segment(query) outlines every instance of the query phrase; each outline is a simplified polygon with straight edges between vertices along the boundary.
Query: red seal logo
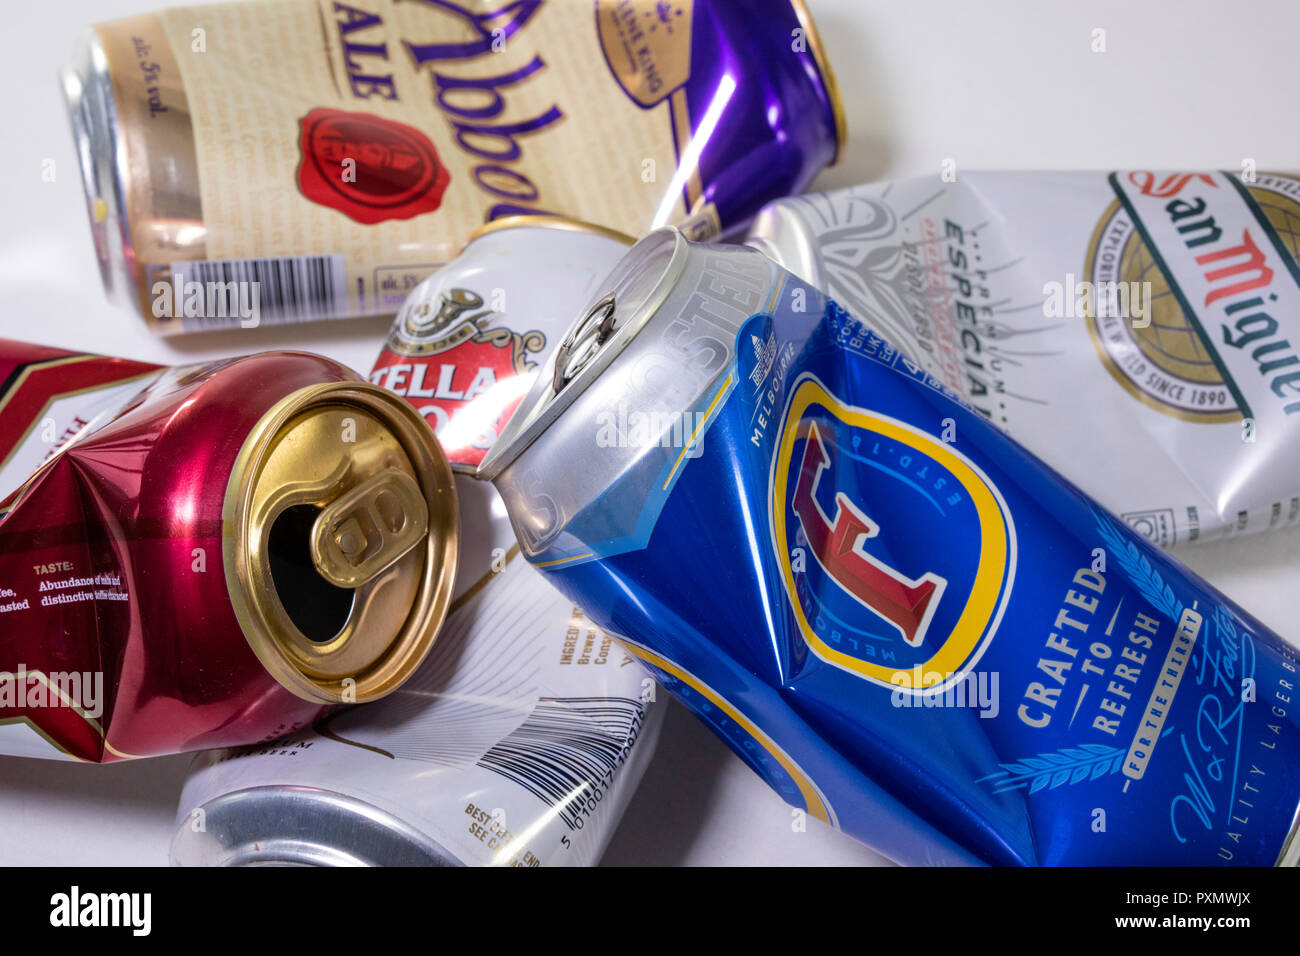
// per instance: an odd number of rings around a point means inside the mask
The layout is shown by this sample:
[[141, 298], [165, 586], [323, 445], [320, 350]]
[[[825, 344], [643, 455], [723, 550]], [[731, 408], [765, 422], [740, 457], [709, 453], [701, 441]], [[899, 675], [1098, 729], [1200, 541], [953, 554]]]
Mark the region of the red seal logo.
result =
[[536, 374], [537, 364], [529, 359], [543, 350], [547, 338], [539, 329], [520, 333], [497, 323], [506, 317], [485, 307], [483, 296], [464, 288], [448, 288], [417, 302], [408, 299], [371, 374], [371, 381], [407, 398], [433, 427], [454, 469], [474, 472], [521, 401]]
[[298, 169], [298, 187], [309, 200], [336, 210], [361, 223], [369, 225], [392, 219], [406, 219], [438, 209], [450, 178], [431, 141], [414, 127], [370, 114], [317, 107], [300, 120], [300, 143], [301, 159]]

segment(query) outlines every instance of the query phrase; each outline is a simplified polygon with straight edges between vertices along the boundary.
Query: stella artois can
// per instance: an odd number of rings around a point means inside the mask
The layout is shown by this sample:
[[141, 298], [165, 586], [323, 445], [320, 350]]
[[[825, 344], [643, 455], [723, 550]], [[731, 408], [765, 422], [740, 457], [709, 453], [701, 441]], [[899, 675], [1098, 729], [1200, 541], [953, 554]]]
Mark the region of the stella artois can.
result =
[[279, 351], [195, 366], [168, 368], [0, 340], [0, 753], [106, 761], [270, 740], [311, 722], [330, 706], [382, 698], [404, 682], [431, 648], [451, 601], [458, 544], [457, 498], [449, 467], [431, 431], [407, 404], [325, 357]]
[[1149, 541], [1168, 546], [1300, 524], [1300, 174], [1241, 171], [1050, 173], [963, 172], [948, 182], [929, 177], [780, 200], [762, 211], [749, 243], [834, 297], [872, 331], [873, 348], [901, 354], [1113, 511]]
[[741, 228], [765, 202], [804, 189], [844, 143], [843, 115], [820, 42], [801, 0], [526, 0], [354, 0], [252, 0], [236, 4], [173, 9], [95, 26], [64, 78], [102, 277], [110, 296], [137, 311], [161, 334], [396, 311], [418, 281], [457, 253], [475, 227], [507, 216], [565, 214], [635, 235], [663, 223], [688, 224], [697, 237]]
[[480, 228], [459, 256], [419, 284], [402, 305], [370, 380], [408, 399], [435, 430], [454, 468], [472, 473], [531, 384], [543, 355], [563, 335], [570, 318], [633, 243], [631, 236], [561, 217], [510, 217]]

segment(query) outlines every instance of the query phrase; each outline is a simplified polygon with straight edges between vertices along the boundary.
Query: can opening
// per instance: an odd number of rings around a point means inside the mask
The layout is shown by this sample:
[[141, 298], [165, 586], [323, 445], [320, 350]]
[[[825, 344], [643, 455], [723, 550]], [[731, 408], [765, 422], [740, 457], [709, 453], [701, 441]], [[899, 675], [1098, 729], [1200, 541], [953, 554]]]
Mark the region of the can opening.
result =
[[328, 643], [339, 634], [350, 618], [356, 591], [336, 586], [321, 575], [312, 559], [311, 544], [314, 524], [322, 509], [313, 505], [294, 505], [284, 510], [274, 521], [270, 530], [267, 547], [270, 573], [281, 604], [291, 621], [306, 638], [315, 643]]
[[278, 683], [301, 698], [322, 703], [363, 703], [386, 695], [410, 675], [432, 644], [450, 605], [458, 542], [457, 502], [450, 467], [429, 424], [407, 401], [371, 383], [346, 379], [309, 385], [288, 393], [265, 414], [245, 441], [234, 465], [223, 505], [223, 560], [233, 608], [253, 652]]

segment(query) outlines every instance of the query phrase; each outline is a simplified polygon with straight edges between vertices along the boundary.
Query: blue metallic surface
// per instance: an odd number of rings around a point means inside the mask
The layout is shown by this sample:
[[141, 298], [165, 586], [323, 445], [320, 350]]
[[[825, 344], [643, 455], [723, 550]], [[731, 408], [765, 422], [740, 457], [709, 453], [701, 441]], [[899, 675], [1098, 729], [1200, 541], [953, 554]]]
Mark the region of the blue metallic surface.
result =
[[[646, 500], [647, 475], [628, 474], [566, 525], [549, 550], [530, 556], [593, 620], [624, 638], [655, 675], [795, 808], [825, 820], [900, 862], [1018, 864], [1274, 864], [1300, 802], [1300, 740], [1296, 710], [1297, 653], [1232, 602], [1144, 540], [943, 390], [814, 288], [784, 274], [738, 335], [733, 363], [721, 373], [707, 429], [655, 502]], [[600, 540], [582, 530], [612, 526], [612, 514], [642, 514], [638, 536]]]

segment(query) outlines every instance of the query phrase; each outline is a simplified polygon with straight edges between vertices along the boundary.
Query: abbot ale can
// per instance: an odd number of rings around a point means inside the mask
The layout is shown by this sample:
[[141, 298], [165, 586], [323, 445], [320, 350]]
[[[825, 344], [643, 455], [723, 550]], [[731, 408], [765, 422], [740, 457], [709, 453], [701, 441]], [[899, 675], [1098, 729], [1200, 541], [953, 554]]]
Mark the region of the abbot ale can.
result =
[[766, 201], [804, 189], [844, 143], [843, 115], [821, 43], [801, 0], [527, 0], [354, 0], [250, 0], [244, 3], [170, 9], [95, 26], [63, 76], [101, 273], [110, 297], [138, 312], [158, 334], [395, 312], [418, 282], [457, 253], [476, 227], [508, 216], [562, 214], [634, 235], [664, 223], [688, 224], [697, 236], [740, 229]]

